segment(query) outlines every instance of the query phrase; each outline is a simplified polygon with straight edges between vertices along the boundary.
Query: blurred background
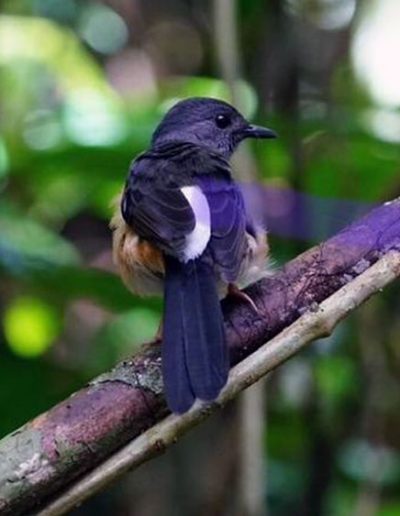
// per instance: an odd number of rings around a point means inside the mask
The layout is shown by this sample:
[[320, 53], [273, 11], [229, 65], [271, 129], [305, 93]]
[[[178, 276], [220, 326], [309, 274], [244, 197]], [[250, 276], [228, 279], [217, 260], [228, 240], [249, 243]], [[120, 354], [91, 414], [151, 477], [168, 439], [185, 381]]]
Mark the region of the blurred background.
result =
[[[155, 334], [161, 312], [161, 301], [136, 299], [123, 288], [112, 265], [109, 223], [112, 201], [121, 189], [132, 158], [146, 147], [159, 118], [178, 99], [189, 96], [211, 96], [234, 101], [250, 119], [278, 130], [280, 139], [272, 142], [254, 142], [235, 159], [237, 179], [268, 194], [261, 207], [269, 229], [274, 262], [277, 267], [312, 245], [326, 238], [373, 205], [400, 195], [400, 4], [398, 0], [98, 0], [1, 0], [0, 7], [0, 431], [1, 437], [64, 398], [93, 376], [109, 368]], [[339, 326], [331, 338], [315, 343], [180, 442], [164, 456], [144, 466], [75, 511], [76, 515], [104, 514], [137, 516], [170, 515], [317, 515], [400, 516], [400, 331], [399, 284], [378, 295]], [[299, 228], [299, 209], [305, 223]]]

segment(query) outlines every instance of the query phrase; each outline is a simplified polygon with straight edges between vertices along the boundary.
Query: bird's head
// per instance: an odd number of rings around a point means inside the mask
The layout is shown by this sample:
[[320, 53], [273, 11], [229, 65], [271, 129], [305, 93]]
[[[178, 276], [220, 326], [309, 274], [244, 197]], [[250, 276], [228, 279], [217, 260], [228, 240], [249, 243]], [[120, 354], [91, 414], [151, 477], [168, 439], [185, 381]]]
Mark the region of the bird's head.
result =
[[221, 153], [225, 158], [229, 158], [241, 141], [247, 138], [274, 138], [278, 135], [270, 129], [250, 124], [237, 110], [226, 102], [210, 98], [190, 98], [181, 101], [174, 105], [167, 113], [153, 134], [152, 144], [156, 145], [171, 141], [188, 142], [206, 146], [212, 151]]

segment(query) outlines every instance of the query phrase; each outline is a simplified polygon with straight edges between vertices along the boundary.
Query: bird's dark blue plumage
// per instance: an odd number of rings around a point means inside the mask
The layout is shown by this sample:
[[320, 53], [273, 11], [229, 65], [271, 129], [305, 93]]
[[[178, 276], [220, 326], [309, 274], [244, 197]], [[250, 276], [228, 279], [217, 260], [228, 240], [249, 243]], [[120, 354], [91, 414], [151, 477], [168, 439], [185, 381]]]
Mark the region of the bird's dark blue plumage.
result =
[[213, 400], [225, 384], [228, 375], [229, 365], [222, 318], [216, 286], [215, 274], [211, 265], [200, 259], [192, 260], [184, 264], [173, 257], [166, 257], [165, 296], [164, 327], [162, 349], [162, 366], [166, 397], [170, 407], [176, 413], [186, 412], [196, 397], [205, 400]]
[[163, 252], [165, 267], [165, 302], [162, 350], [163, 376], [167, 401], [172, 412], [183, 412], [189, 409], [195, 399], [211, 400], [217, 397], [228, 376], [229, 364], [222, 317], [217, 290], [217, 281], [230, 283], [236, 280], [248, 247], [246, 232], [248, 222], [241, 194], [231, 176], [228, 160], [240, 141], [249, 137], [274, 137], [270, 130], [252, 126], [230, 105], [217, 100], [200, 98], [182, 101], [171, 109], [154, 133], [151, 148], [136, 159], [132, 165], [123, 196], [121, 210], [124, 219], [140, 238], [153, 244]]

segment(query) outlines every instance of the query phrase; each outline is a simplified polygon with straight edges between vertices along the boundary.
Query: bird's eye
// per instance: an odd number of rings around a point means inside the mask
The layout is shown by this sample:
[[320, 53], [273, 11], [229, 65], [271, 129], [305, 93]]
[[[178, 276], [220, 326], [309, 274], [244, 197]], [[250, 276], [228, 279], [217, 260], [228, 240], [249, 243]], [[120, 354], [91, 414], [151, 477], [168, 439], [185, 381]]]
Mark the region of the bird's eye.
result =
[[220, 114], [216, 116], [215, 121], [216, 124], [218, 128], [223, 129], [224, 129], [230, 125], [231, 124], [231, 120], [230, 119], [227, 115]]

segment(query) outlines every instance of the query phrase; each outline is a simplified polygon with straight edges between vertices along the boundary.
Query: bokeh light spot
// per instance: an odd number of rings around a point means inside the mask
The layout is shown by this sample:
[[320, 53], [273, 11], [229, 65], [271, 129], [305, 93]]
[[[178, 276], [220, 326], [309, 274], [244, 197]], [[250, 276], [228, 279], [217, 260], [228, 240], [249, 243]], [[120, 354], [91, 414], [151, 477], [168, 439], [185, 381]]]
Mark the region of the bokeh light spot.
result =
[[365, 16], [362, 17], [354, 37], [352, 49], [352, 57], [356, 73], [360, 80], [365, 84], [376, 103], [385, 106], [400, 106], [400, 68], [398, 64], [400, 49], [400, 32], [399, 28], [400, 10], [400, 0], [374, 0], [365, 11]]
[[106, 6], [97, 4], [91, 6], [86, 10], [81, 22], [80, 32], [83, 39], [97, 52], [107, 55], [113, 54], [120, 50], [127, 43], [128, 37], [128, 29], [123, 19], [115, 12]]
[[367, 127], [373, 134], [376, 137], [384, 141], [392, 143], [400, 143], [400, 113], [385, 109], [372, 109], [365, 112], [362, 118]]
[[126, 128], [123, 117], [118, 105], [105, 96], [94, 90], [80, 90], [70, 94], [66, 102], [65, 107], [64, 119], [66, 131], [71, 140], [82, 145], [95, 146], [102, 146], [113, 145], [119, 142], [126, 134]]
[[62, 139], [62, 135], [61, 126], [54, 113], [48, 110], [39, 110], [29, 113], [25, 120], [25, 126], [23, 132], [24, 139], [28, 146], [36, 150], [45, 150], [50, 149], [58, 145]]
[[27, 297], [21, 297], [12, 302], [5, 311], [3, 318], [4, 331], [7, 342], [12, 351], [17, 355], [28, 358], [33, 358], [42, 355], [50, 346], [59, 333], [60, 327], [58, 315], [53, 307], [39, 299]]

